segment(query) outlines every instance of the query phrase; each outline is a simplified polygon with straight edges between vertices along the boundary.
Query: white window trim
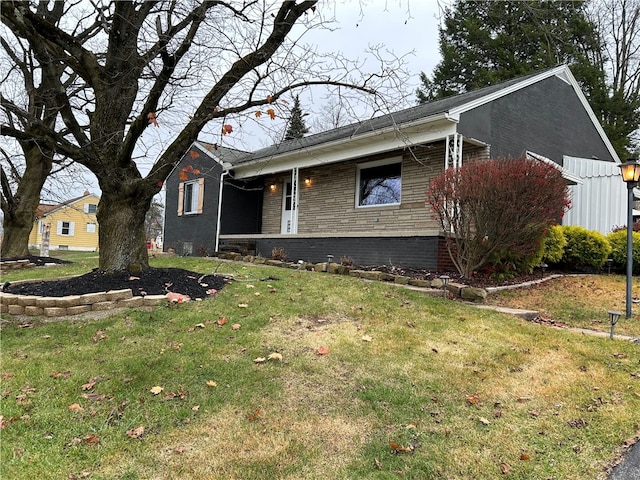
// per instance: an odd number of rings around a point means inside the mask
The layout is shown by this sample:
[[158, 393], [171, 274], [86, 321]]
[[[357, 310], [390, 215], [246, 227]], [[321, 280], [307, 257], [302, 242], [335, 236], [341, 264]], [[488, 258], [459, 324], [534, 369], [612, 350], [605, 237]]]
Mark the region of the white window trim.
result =
[[[402, 159], [401, 155], [396, 157], [357, 164], [356, 184], [355, 195], [355, 207], [359, 209], [381, 208], [394, 207], [401, 204], [402, 194]], [[401, 170], [401, 182], [400, 201], [398, 202], [373, 205], [360, 205], [360, 174], [361, 170], [391, 164], [400, 164]]]
[[96, 233], [97, 229], [97, 224], [93, 222], [87, 222], [86, 227], [86, 233]]
[[[65, 221], [61, 220], [57, 222], [57, 235], [62, 236], [74, 236], [75, 230], [75, 223], [70, 221]], [[66, 234], [62, 232], [64, 223], [68, 223], [69, 224], [68, 231]]]

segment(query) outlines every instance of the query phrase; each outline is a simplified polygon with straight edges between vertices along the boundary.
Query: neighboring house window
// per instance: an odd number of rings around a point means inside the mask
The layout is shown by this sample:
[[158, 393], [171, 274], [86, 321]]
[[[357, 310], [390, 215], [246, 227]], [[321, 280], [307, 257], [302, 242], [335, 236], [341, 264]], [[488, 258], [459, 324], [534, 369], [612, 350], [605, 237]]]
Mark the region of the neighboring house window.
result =
[[61, 221], [57, 221], [57, 234], [63, 236], [73, 236], [74, 234], [74, 222]]
[[372, 206], [400, 204], [401, 196], [401, 159], [395, 159], [362, 164], [358, 165], [357, 182], [357, 194], [356, 205], [361, 207]]
[[86, 203], [88, 204], [84, 204], [84, 213], [92, 214], [96, 214], [97, 212], [97, 204], [92, 204]]
[[203, 210], [204, 188], [204, 177], [196, 180], [188, 182], [179, 183], [178, 208], [178, 216], [184, 215], [201, 214]]
[[96, 223], [87, 223], [86, 226], [86, 232], [89, 233], [95, 233], [96, 231]]

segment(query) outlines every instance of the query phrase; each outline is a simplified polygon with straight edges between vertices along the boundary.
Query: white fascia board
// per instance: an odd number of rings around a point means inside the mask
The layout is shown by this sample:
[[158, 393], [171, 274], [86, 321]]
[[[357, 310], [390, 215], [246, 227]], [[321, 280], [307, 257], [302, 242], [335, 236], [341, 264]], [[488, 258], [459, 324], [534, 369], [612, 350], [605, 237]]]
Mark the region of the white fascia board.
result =
[[304, 168], [339, 162], [436, 141], [441, 140], [452, 134], [457, 132], [457, 121], [446, 114], [440, 114], [425, 119], [339, 140], [314, 146], [306, 149], [289, 152], [235, 166], [234, 171], [234, 178], [248, 178], [260, 175], [272, 174], [290, 170], [295, 167]]
[[584, 183], [581, 177], [566, 169], [560, 165], [548, 158], [530, 151], [526, 151], [526, 157], [534, 159], [548, 164], [560, 171], [563, 178], [574, 184], [579, 185]]

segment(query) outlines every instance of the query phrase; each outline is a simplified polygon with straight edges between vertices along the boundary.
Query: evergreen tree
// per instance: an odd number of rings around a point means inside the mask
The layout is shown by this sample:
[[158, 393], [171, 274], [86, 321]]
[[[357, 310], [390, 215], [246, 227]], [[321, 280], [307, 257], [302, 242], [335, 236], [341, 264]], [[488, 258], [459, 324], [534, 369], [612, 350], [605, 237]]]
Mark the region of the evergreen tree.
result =
[[287, 130], [285, 136], [284, 140], [290, 140], [304, 137], [305, 134], [309, 132], [309, 129], [307, 128], [303, 118], [305, 114], [302, 113], [302, 110], [300, 105], [299, 96], [294, 97], [294, 103], [291, 110], [291, 114]]
[[637, 114], [635, 125], [630, 120], [637, 109], [612, 94], [607, 84], [602, 55], [601, 33], [587, 15], [588, 1], [513, 0], [501, 1], [476, 1], [456, 0], [450, 8], [445, 9], [443, 25], [438, 33], [442, 59], [430, 77], [423, 72], [419, 75], [423, 86], [416, 91], [418, 103], [425, 103], [479, 88], [562, 64], [568, 64], [621, 159], [626, 158], [630, 135], [637, 127]]

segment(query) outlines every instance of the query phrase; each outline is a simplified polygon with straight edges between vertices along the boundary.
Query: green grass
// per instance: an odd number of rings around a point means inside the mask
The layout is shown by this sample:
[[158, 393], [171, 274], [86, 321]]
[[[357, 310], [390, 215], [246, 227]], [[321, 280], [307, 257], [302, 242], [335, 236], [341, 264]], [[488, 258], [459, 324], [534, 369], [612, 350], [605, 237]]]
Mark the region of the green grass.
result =
[[[638, 345], [565, 332], [390, 285], [324, 274], [219, 262], [208, 258], [153, 258], [153, 266], [173, 266], [201, 272], [235, 273], [236, 280], [212, 299], [143, 311], [123, 311], [101, 319], [35, 321], [33, 328], [21, 328], [7, 317], [1, 331], [2, 358], [0, 477], [20, 479], [77, 478], [110, 479], [194, 478], [203, 479], [285, 479], [498, 478], [508, 468], [507, 478], [594, 479], [601, 475], [626, 439], [636, 434], [640, 408]], [[72, 265], [38, 270], [38, 272], [81, 273]], [[283, 358], [259, 364], [253, 361], [276, 352]], [[130, 438], [126, 432], [144, 426], [142, 438]], [[408, 450], [394, 453], [389, 442]], [[164, 388], [157, 396], [150, 392], [155, 385]], [[328, 347], [329, 354], [317, 355], [319, 347]], [[271, 275], [279, 280], [260, 281]]]

